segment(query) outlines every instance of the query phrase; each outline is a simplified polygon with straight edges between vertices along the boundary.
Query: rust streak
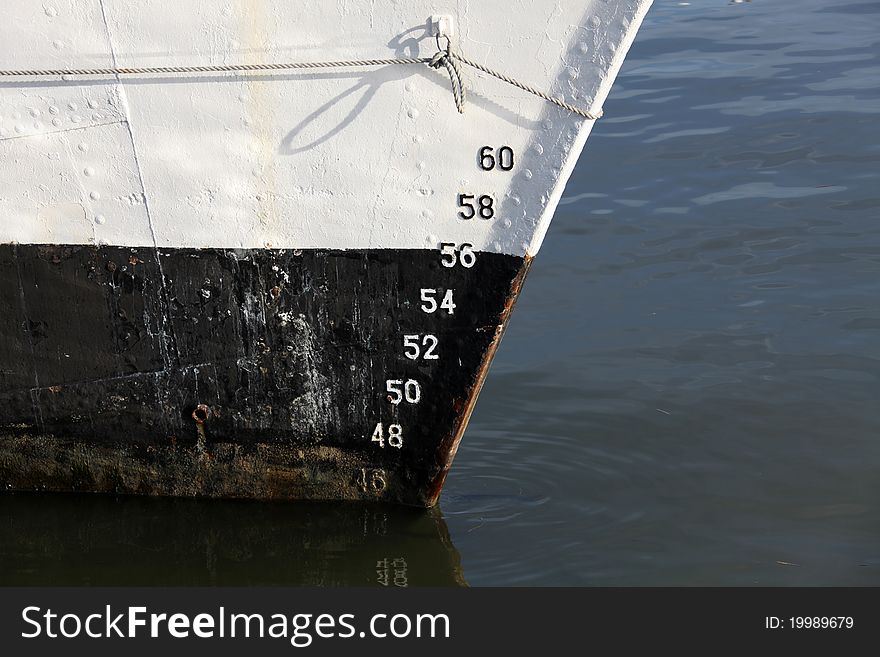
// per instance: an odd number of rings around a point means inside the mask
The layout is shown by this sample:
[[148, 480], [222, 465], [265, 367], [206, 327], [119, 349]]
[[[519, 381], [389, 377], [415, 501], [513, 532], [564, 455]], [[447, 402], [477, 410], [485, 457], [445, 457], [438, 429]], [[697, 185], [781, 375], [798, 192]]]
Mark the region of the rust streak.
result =
[[437, 459], [443, 464], [440, 471], [430, 483], [426, 491], [425, 505], [429, 507], [434, 506], [437, 502], [465, 431], [496, 352], [504, 333], [534, 257], [526, 255], [522, 267], [512, 282], [510, 290], [500, 315], [500, 322], [495, 329], [495, 337], [484, 355], [463, 411], [450, 437], [442, 441], [438, 449], [441, 458]]

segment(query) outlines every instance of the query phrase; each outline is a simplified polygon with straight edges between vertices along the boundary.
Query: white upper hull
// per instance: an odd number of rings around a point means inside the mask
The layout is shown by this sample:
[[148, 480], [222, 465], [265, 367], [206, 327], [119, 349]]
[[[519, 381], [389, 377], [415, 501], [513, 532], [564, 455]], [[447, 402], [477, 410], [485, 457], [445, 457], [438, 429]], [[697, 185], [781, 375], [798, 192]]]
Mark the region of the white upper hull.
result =
[[[263, 248], [438, 248], [441, 242], [471, 243], [477, 251], [535, 255], [593, 123], [466, 66], [463, 70], [469, 98], [463, 115], [456, 112], [446, 72], [411, 65], [258, 75], [148, 76], [126, 78], [0, 79], [0, 242], [177, 247]], [[447, 3], [382, 0], [325, 2], [183, 2], [167, 0], [52, 0], [47, 4], [1, 0], [0, 69], [194, 65], [432, 56], [438, 48], [425, 23], [432, 14], [451, 14], [455, 27], [454, 48], [466, 56], [591, 111], [599, 111], [651, 0], [581, 0], [569, 3], [484, 1]], [[481, 171], [476, 154], [482, 146], [511, 146], [517, 158], [513, 171]], [[459, 219], [458, 194], [492, 195], [495, 213], [491, 220]]]

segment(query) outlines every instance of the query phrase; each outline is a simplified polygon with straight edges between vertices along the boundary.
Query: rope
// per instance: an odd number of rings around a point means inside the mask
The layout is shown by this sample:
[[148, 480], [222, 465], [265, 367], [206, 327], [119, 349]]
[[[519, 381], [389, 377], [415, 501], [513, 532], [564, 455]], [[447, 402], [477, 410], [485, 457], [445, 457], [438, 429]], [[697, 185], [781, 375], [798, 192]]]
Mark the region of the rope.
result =
[[428, 64], [431, 60], [427, 58], [401, 58], [394, 59], [345, 60], [341, 61], [244, 64], [196, 66], [150, 67], [123, 68], [119, 67], [80, 69], [7, 70], [0, 70], [0, 77], [43, 77], [76, 76], [127, 75], [216, 73], [237, 72], [262, 72], [307, 69], [350, 67], [363, 67], [393, 65]]
[[535, 95], [551, 103], [585, 118], [591, 120], [598, 120], [602, 115], [601, 109], [595, 114], [569, 104], [558, 98], [553, 97], [535, 88], [518, 81], [510, 77], [481, 65], [453, 52], [448, 52], [449, 57], [456, 59], [467, 65], [490, 75], [520, 89]]
[[458, 61], [589, 120], [596, 120], [602, 116], [601, 110], [595, 113], [574, 106], [515, 79], [472, 61], [453, 51], [447, 37], [446, 49], [440, 49], [432, 58], [407, 58], [273, 63], [208, 65], [200, 66], [135, 67], [118, 67], [67, 69], [0, 69], [0, 77], [51, 77], [82, 76], [223, 73], [254, 73], [293, 70], [425, 64], [436, 70], [443, 66], [449, 75], [454, 101], [458, 112], [463, 114], [466, 94]]
[[460, 114], [464, 114], [465, 91], [461, 77], [461, 72], [448, 46], [446, 51], [441, 50], [436, 53], [429, 62], [429, 66], [437, 70], [441, 65], [445, 67], [449, 75], [454, 99], [457, 109]]

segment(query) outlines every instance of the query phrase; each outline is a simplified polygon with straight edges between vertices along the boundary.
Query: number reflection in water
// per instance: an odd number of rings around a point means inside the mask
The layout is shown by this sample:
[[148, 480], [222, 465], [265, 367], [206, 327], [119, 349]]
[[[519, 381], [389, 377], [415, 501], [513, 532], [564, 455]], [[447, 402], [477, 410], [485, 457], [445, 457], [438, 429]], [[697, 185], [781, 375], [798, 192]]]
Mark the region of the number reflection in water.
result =
[[[188, 585], [465, 586], [458, 555], [439, 511], [360, 503], [285, 503], [44, 494], [0, 495], [0, 554], [4, 554], [0, 585]], [[368, 471], [368, 485], [377, 485], [375, 471]]]

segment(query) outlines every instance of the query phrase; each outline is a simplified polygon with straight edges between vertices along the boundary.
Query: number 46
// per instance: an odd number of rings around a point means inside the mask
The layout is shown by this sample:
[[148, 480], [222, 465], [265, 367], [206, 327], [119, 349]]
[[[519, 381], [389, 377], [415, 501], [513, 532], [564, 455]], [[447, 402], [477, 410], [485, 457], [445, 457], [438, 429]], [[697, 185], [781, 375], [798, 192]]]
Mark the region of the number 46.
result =
[[[422, 304], [421, 309], [428, 314], [433, 313], [438, 309], [438, 304], [436, 298], [438, 290], [430, 288], [424, 288], [420, 290]], [[454, 314], [454, 309], [457, 307], [453, 300], [453, 289], [448, 289], [443, 296], [439, 308], [445, 310], [450, 314]]]

